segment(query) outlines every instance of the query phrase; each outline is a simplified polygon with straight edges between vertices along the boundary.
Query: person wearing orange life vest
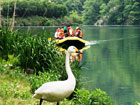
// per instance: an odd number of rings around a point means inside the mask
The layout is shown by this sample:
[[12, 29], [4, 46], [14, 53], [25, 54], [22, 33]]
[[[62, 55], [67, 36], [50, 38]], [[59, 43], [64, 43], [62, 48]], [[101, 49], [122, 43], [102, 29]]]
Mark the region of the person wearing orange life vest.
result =
[[62, 29], [60, 29], [59, 39], [61, 39], [65, 38], [64, 30]]
[[67, 27], [68, 31], [67, 35], [70, 36], [75, 36], [74, 31], [71, 26], [72, 25], [68, 25]]
[[57, 39], [59, 39], [60, 29], [61, 28], [58, 28], [55, 33], [54, 37]]
[[65, 30], [64, 31], [64, 34], [67, 34], [67, 27], [63, 24], [61, 24], [61, 29]]
[[58, 28], [55, 33], [55, 38], [57, 39], [61, 39], [65, 38], [64, 30], [59, 28]]
[[83, 34], [81, 30], [81, 28], [77, 27], [76, 26], [75, 36], [80, 37], [78, 38], [83, 38]]

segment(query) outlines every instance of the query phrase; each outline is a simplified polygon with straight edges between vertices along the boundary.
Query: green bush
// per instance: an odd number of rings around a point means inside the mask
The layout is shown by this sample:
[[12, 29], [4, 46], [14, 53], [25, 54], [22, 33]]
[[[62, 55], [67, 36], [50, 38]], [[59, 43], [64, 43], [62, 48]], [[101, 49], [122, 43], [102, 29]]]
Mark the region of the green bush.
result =
[[[8, 54], [13, 54], [18, 57], [20, 64], [20, 66], [26, 70], [27, 69], [34, 69], [37, 74], [40, 71], [46, 70], [47, 72], [49, 69], [53, 69], [57, 71], [58, 71], [58, 68], [62, 70], [63, 70], [62, 65], [60, 68], [56, 66], [58, 66], [60, 62], [58, 62], [58, 59], [62, 59], [62, 56], [60, 56], [58, 51], [57, 48], [53, 42], [53, 41], [48, 40], [48, 35], [47, 37], [45, 32], [43, 35], [34, 35], [34, 36], [28, 33], [25, 33], [22, 35], [21, 36], [19, 32], [12, 32], [6, 29], [4, 29], [0, 31], [1, 36], [0, 37], [0, 56], [5, 59], [7, 60], [8, 58]], [[53, 63], [56, 62], [56, 64]]]
[[16, 32], [12, 32], [8, 29], [0, 29], [0, 55], [2, 58], [7, 59], [8, 58], [8, 54], [11, 54], [12, 49], [13, 51], [12, 45], [14, 45], [15, 41], [18, 41], [16, 40], [20, 41], [18, 38], [18, 34]]
[[55, 81], [59, 80], [60, 76], [59, 78], [59, 74], [57, 74], [53, 71], [49, 71], [51, 72], [43, 72], [45, 73], [39, 72], [39, 74], [37, 75], [30, 75], [28, 78], [29, 82], [30, 80], [31, 87], [31, 91], [33, 94], [36, 89], [37, 89], [43, 84], [50, 81]]
[[[27, 68], [33, 69], [37, 72], [36, 73], [39, 71], [48, 70], [50, 67], [50, 62], [51, 60], [55, 60], [55, 53], [57, 56], [58, 54], [55, 49], [55, 46], [52, 44], [50, 43], [49, 45], [48, 39], [47, 37], [42, 35], [43, 36], [35, 35], [33, 36], [29, 35], [24, 38], [24, 41], [20, 42], [18, 42], [14, 45], [13, 46], [13, 50], [14, 48], [13, 52], [16, 53], [16, 54], [19, 58], [21, 64], [19, 65], [25, 69], [29, 69]], [[51, 56], [53, 56], [54, 54], [54, 57]]]
[[140, 103], [140, 102], [136, 102], [135, 105], [139, 105]]
[[77, 89], [75, 92], [75, 97], [71, 100], [77, 105], [112, 105], [114, 104], [110, 101], [110, 97], [106, 95], [108, 94], [107, 93], [99, 89], [97, 89], [94, 91], [89, 92], [88, 90], [82, 89], [81, 90]]

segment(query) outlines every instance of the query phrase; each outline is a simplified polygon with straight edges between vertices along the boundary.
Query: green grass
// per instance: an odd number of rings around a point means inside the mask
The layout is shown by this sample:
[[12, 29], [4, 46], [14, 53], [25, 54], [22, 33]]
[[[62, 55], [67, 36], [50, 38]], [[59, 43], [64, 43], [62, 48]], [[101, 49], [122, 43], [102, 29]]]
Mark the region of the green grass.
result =
[[[13, 70], [8, 70], [7, 69], [8, 73], [0, 73], [1, 77], [0, 75], [0, 105], [35, 105], [39, 104], [39, 100], [37, 99], [32, 98], [32, 95], [30, 91], [31, 87], [29, 81], [27, 80], [25, 75], [21, 73], [20, 76], [17, 76], [13, 74], [13, 75], [12, 77]], [[44, 105], [55, 105], [55, 103], [49, 103], [44, 101], [43, 104]]]

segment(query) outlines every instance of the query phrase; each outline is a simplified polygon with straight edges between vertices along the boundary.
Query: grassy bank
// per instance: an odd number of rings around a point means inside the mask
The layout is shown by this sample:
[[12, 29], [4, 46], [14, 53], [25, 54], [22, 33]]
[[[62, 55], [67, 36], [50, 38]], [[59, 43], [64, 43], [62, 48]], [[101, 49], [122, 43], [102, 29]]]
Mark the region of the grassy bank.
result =
[[[49, 37], [45, 33], [42, 35], [36, 35], [32, 36], [31, 34], [27, 33], [21, 33], [17, 31], [12, 32], [7, 29], [1, 29], [0, 32], [0, 76], [1, 74], [0, 81], [0, 101], [2, 105], [23, 105], [23, 103], [26, 105], [37, 105], [38, 102], [39, 104], [39, 100], [31, 98], [35, 90], [40, 87], [43, 83], [50, 81], [64, 80], [68, 78], [67, 77], [65, 70], [65, 63], [64, 65], [65, 59], [65, 53], [60, 54], [59, 52], [59, 48], [55, 45], [54, 41], [47, 38]], [[76, 82], [77, 82], [75, 91], [74, 92], [70, 97], [69, 99], [64, 99], [66, 100], [61, 101], [60, 105], [113, 105], [107, 93], [99, 89], [95, 89], [95, 91], [90, 91], [83, 89], [81, 89], [80, 79], [81, 77], [79, 73], [80, 69], [81, 69], [81, 65], [79, 65], [78, 61], [73, 61], [75, 62], [71, 63], [71, 67], [76, 78]], [[44, 105], [52, 105], [57, 103], [51, 103], [43, 102]]]
[[[30, 82], [28, 80], [28, 76], [27, 76], [23, 73], [19, 72], [22, 71], [18, 68], [11, 69], [8, 65], [7, 67], [5, 63], [3, 66], [1, 61], [0, 66], [0, 76], [1, 74], [0, 79], [0, 105], [37, 105], [38, 102], [39, 104], [39, 100], [33, 99], [32, 96], [33, 94], [30, 92], [31, 88]], [[43, 102], [43, 105], [53, 105], [56, 103], [53, 103]]]

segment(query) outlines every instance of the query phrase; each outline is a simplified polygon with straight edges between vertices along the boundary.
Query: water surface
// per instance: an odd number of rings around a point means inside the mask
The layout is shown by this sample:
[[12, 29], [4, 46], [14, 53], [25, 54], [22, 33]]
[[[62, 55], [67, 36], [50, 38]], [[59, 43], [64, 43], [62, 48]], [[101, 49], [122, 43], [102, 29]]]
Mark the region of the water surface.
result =
[[127, 105], [134, 105], [136, 101], [140, 101], [140, 78], [139, 80], [140, 74], [140, 27], [136, 26], [104, 26], [100, 27], [90, 26], [84, 26], [86, 27], [82, 27], [84, 35], [83, 39], [87, 40], [91, 42], [96, 42], [97, 44], [92, 45], [91, 48], [84, 51], [83, 61], [81, 62], [86, 62], [81, 73], [82, 77], [83, 88], [85, 88], [89, 90], [95, 90], [95, 88], [99, 88], [103, 90], [108, 93], [108, 94], [114, 102], [115, 101], [116, 105], [122, 105], [120, 104]]

